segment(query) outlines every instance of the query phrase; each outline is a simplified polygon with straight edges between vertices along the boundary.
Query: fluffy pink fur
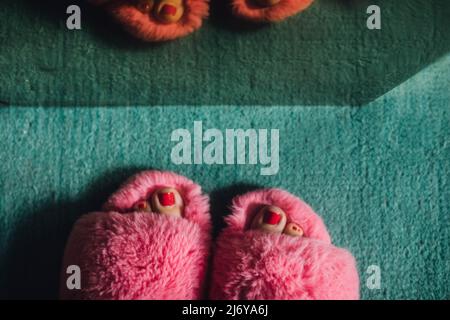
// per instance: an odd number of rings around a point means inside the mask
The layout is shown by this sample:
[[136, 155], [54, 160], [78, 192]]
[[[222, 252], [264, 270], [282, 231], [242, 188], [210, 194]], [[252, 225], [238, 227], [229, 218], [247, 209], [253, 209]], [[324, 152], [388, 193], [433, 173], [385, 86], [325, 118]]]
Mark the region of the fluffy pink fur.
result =
[[[132, 178], [108, 200], [104, 207], [104, 212], [91, 213], [82, 217], [76, 222], [68, 241], [63, 262], [61, 289], [61, 298], [66, 299], [199, 299], [204, 297], [204, 282], [210, 245], [210, 222], [208, 198], [201, 193], [200, 187], [186, 178], [169, 172], [147, 171]], [[150, 194], [157, 186], [170, 186], [178, 189], [182, 195], [185, 205], [184, 218], [174, 218], [151, 213], [128, 212], [134, 203]], [[65, 271], [68, 265], [77, 265], [81, 268], [82, 278], [82, 290], [68, 290], [66, 286], [67, 275]]]
[[237, 16], [253, 21], [270, 22], [280, 21], [290, 16], [294, 15], [310, 6], [314, 0], [282, 0], [277, 4], [271, 7], [262, 8], [256, 5], [252, 4], [252, 0], [232, 0], [233, 13]]
[[[232, 214], [226, 218], [227, 226], [218, 238], [215, 253], [210, 298], [215, 299], [337, 299], [359, 299], [359, 280], [354, 258], [348, 251], [336, 247], [331, 244], [329, 235], [320, 217], [315, 214], [311, 208], [299, 199], [283, 190], [269, 189], [252, 192], [235, 198], [232, 207]], [[269, 234], [256, 230], [248, 230], [249, 224], [260, 206], [270, 204], [283, 208], [288, 217], [288, 222], [295, 222], [303, 228], [305, 235], [302, 239], [281, 234]]]
[[135, 7], [132, 1], [120, 0], [89, 0], [94, 4], [104, 6], [107, 11], [119, 22], [123, 25], [126, 30], [139, 39], [146, 41], [155, 42], [171, 40], [188, 35], [201, 27], [203, 19], [208, 16], [209, 7], [208, 0], [184, 0], [185, 11], [183, 17], [179, 22], [171, 24], [165, 24], [161, 23], [150, 14], [144, 14]]
[[169, 186], [176, 188], [183, 197], [184, 204], [183, 217], [188, 220], [198, 225], [203, 231], [210, 231], [209, 198], [202, 194], [201, 187], [185, 177], [176, 174], [171, 172], [163, 171], [147, 171], [132, 177], [126, 181], [122, 187], [109, 198], [103, 207], [103, 211], [107, 211], [128, 212], [137, 201], [148, 198], [157, 188]]

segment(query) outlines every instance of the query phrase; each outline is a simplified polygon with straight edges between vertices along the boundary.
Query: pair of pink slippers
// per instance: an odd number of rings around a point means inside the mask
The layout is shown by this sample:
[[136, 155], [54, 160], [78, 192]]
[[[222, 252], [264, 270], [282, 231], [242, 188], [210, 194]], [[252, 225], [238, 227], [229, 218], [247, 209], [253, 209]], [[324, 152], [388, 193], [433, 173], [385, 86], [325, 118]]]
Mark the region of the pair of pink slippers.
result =
[[[94, 4], [102, 7], [108, 12], [133, 35], [145, 41], [151, 41], [151, 42], [171, 40], [188, 35], [201, 27], [203, 19], [208, 16], [209, 6], [209, 0], [88, 0]], [[314, 0], [230, 0], [232, 8], [233, 14], [238, 17], [255, 22], [273, 22], [282, 20], [299, 12], [307, 8]]]
[[[82, 216], [76, 223], [69, 238], [64, 257], [61, 286], [61, 299], [118, 299], [187, 300], [208, 298], [225, 300], [240, 299], [359, 299], [359, 279], [354, 258], [348, 251], [333, 246], [322, 219], [306, 204], [290, 193], [277, 189], [258, 190], [234, 198], [230, 215], [225, 218], [227, 225], [212, 247], [211, 226], [208, 197], [202, 193], [200, 186], [185, 177], [169, 172], [147, 171], [134, 176], [109, 198], [102, 211]], [[71, 290], [66, 287], [67, 267], [77, 265], [81, 271], [81, 288]], [[209, 269], [211, 248], [215, 254]]]

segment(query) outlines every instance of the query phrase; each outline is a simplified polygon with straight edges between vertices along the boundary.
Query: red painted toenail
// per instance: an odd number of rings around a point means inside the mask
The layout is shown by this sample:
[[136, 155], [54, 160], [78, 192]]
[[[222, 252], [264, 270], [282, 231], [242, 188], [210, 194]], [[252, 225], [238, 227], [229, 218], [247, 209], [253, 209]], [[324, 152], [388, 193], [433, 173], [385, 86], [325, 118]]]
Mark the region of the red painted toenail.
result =
[[135, 204], [135, 209], [140, 210], [144, 210], [148, 209], [148, 205], [147, 201], [142, 200]]
[[165, 4], [161, 9], [161, 13], [165, 15], [170, 15], [175, 16], [177, 12], [177, 7], [174, 6], [169, 4]]
[[146, 209], [147, 207], [147, 202], [143, 201], [141, 201], [137, 203], [136, 206], [138, 209]]
[[175, 204], [175, 197], [174, 193], [170, 192], [166, 192], [168, 193], [162, 193], [158, 194], [159, 202], [164, 206], [171, 206]]
[[266, 211], [264, 214], [263, 221], [264, 223], [272, 225], [277, 225], [280, 221], [282, 217], [281, 214], [271, 211]]

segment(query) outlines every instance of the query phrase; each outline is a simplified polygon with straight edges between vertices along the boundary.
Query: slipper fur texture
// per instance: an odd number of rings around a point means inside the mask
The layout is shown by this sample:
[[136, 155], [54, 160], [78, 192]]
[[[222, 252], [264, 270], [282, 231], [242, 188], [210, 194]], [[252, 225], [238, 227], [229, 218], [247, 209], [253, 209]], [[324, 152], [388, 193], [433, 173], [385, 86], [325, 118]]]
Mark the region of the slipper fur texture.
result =
[[277, 4], [273, 6], [263, 8], [252, 4], [252, 0], [232, 0], [232, 7], [233, 13], [237, 16], [251, 21], [258, 22], [275, 22], [283, 20], [300, 12], [304, 10], [312, 4], [314, 0], [282, 0]]
[[[146, 171], [133, 177], [120, 188], [105, 204], [102, 212], [91, 213], [83, 216], [75, 223], [66, 247], [63, 265], [60, 295], [62, 299], [150, 299], [154, 300], [179, 299], [200, 299], [204, 297], [204, 283], [208, 256], [210, 249], [210, 232], [211, 228], [208, 198], [202, 194], [200, 187], [186, 178], [170, 172]], [[132, 208], [135, 203], [148, 197], [158, 187], [172, 186], [181, 193], [184, 203], [184, 218], [174, 218], [152, 213], [133, 212]], [[65, 271], [69, 265], [78, 265], [81, 270], [81, 290], [68, 290], [66, 284], [67, 275]]]
[[151, 14], [144, 13], [139, 10], [133, 1], [121, 0], [89, 0], [92, 4], [101, 6], [132, 35], [141, 40], [149, 42], [158, 42], [172, 40], [186, 36], [200, 28], [203, 20], [208, 16], [209, 10], [209, 4], [208, 0], [184, 0], [184, 13], [182, 19], [176, 23], [166, 24], [160, 22]]
[[[226, 218], [227, 226], [218, 238], [215, 253], [210, 297], [214, 299], [227, 300], [235, 299], [252, 300], [274, 299], [278, 300], [293, 299], [297, 300], [310, 299], [324, 300], [333, 299], [359, 299], [359, 280], [354, 257], [346, 250], [331, 245], [330, 237], [322, 220], [310, 207], [296, 197], [285, 191], [277, 189], [267, 189], [249, 193], [235, 198], [232, 205], [232, 214]], [[248, 230], [254, 215], [262, 205], [274, 205], [283, 209], [287, 216], [287, 223], [294, 222], [304, 229], [304, 237], [293, 237], [283, 234], [270, 234], [255, 230]]]

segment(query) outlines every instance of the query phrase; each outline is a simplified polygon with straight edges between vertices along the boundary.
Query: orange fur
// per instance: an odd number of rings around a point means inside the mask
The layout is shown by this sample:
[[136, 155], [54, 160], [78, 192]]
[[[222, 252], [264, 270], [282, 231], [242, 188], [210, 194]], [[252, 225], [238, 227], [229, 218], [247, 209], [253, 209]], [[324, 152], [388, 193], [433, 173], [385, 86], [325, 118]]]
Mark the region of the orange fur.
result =
[[156, 42], [172, 40], [181, 37], [185, 36], [195, 31], [201, 27], [203, 19], [207, 17], [209, 9], [209, 5], [208, 0], [184, 0], [185, 14], [179, 22], [171, 24], [162, 24], [150, 14], [143, 13], [136, 8], [132, 1], [116, 0], [118, 1], [104, 0], [91, 0], [92, 4], [102, 5], [117, 21], [123, 25], [126, 30], [136, 37], [142, 40], [152, 42]]
[[236, 16], [252, 21], [257, 22], [273, 22], [280, 21], [290, 16], [294, 15], [310, 6], [314, 0], [282, 0], [277, 4], [272, 7], [262, 8], [251, 4], [251, 0], [232, 0], [232, 4], [233, 12]]

